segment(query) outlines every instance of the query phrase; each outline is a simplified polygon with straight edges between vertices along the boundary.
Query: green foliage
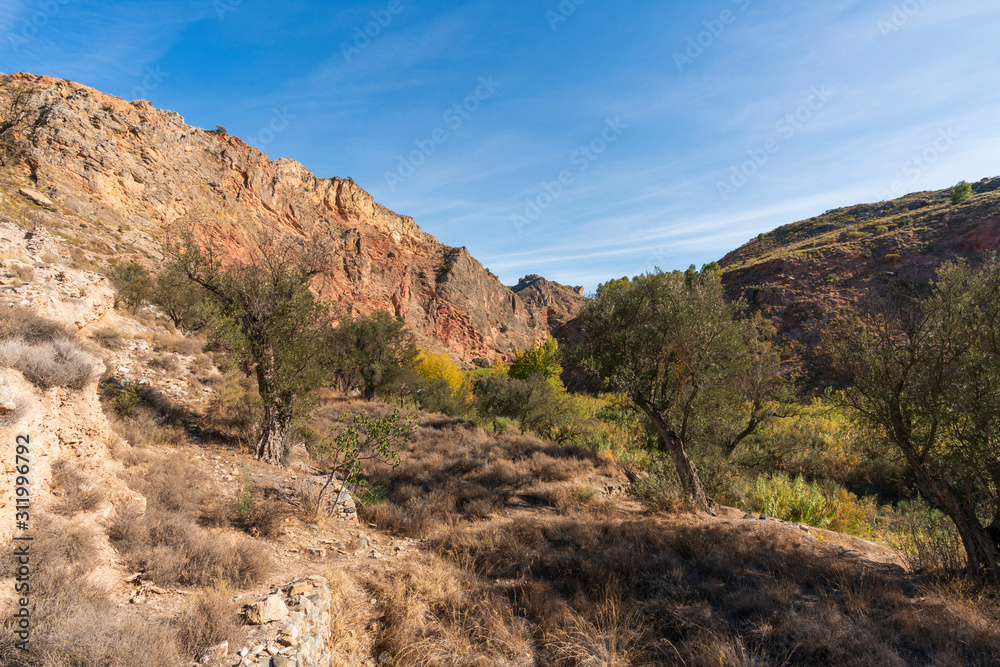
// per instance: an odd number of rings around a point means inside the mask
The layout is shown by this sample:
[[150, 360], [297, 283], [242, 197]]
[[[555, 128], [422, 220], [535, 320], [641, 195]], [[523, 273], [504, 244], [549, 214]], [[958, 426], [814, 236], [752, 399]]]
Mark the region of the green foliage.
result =
[[116, 308], [123, 303], [127, 310], [135, 312], [149, 299], [152, 285], [152, 278], [146, 268], [137, 262], [120, 262], [113, 265], [110, 272], [110, 280], [116, 291], [114, 304]]
[[561, 443], [582, 438], [593, 428], [584, 406], [563, 389], [537, 375], [532, 375], [525, 379], [514, 378], [504, 374], [480, 376], [474, 386], [475, 405], [480, 415], [492, 421], [494, 430], [498, 431], [498, 419], [505, 418], [514, 420], [522, 433], [529, 430], [546, 439]]
[[770, 417], [767, 403], [782, 387], [777, 356], [770, 348], [770, 329], [761, 319], [741, 319], [744, 303], [730, 303], [725, 296], [717, 263], [698, 272], [693, 266], [684, 272], [658, 273], [612, 281], [599, 286], [596, 299], [587, 304], [579, 319], [586, 334], [575, 353], [583, 366], [602, 378], [610, 390], [622, 393], [655, 427], [660, 448], [673, 454], [685, 492], [698, 505], [708, 505], [697, 472], [688, 459], [686, 448], [719, 449], [726, 456]]
[[750, 508], [763, 513], [771, 517], [819, 527], [827, 527], [833, 516], [833, 510], [821, 489], [815, 484], [806, 482], [801, 475], [792, 480], [785, 474], [778, 474], [771, 476], [762, 476], [755, 479], [746, 490], [745, 504]]
[[217, 125], [214, 133], [220, 136], [227, 137], [229, 136], [228, 130], [222, 125]]
[[469, 405], [464, 399], [464, 395], [455, 395], [449, 382], [441, 377], [429, 380], [425, 380], [415, 392], [416, 401], [422, 410], [429, 412], [438, 412], [454, 417], [463, 416], [469, 412]]
[[[361, 475], [363, 466], [375, 463], [389, 465], [394, 469], [399, 465], [398, 456], [409, 440], [407, 433], [413, 427], [411, 417], [403, 418], [395, 410], [391, 415], [385, 416], [357, 414], [352, 417], [342, 416], [340, 432], [332, 439], [325, 438], [311, 447], [311, 454], [327, 463], [329, 470], [326, 482], [316, 497], [316, 510], [321, 510], [325, 495], [338, 475], [342, 481], [341, 494], [345, 493], [348, 484], [363, 488], [367, 487], [367, 482]], [[334, 502], [335, 507], [343, 499], [338, 497]]]
[[210, 341], [228, 351], [237, 361], [244, 373], [257, 376], [257, 388], [263, 403], [264, 418], [257, 448], [257, 457], [272, 463], [281, 462], [287, 447], [286, 436], [302, 399], [329, 377], [331, 324], [327, 307], [315, 299], [308, 284], [325, 263], [328, 252], [325, 238], [304, 239], [260, 230], [249, 232], [252, 241], [240, 259], [228, 258], [222, 246], [199, 243], [190, 232], [182, 233], [180, 248], [173, 251], [175, 267], [170, 268], [200, 286], [211, 313], [207, 326]]
[[973, 192], [972, 185], [963, 180], [951, 189], [950, 194], [950, 201], [952, 205], [956, 205], [962, 203], [971, 199]]
[[413, 381], [407, 371], [415, 365], [419, 352], [411, 334], [403, 321], [384, 312], [378, 312], [368, 316], [343, 318], [339, 327], [329, 336], [328, 348], [333, 356], [332, 361], [334, 371], [346, 390], [359, 389], [365, 398], [370, 400], [380, 393], [391, 393], [399, 388], [401, 383]]
[[942, 570], [953, 572], [961, 571], [966, 566], [966, 559], [961, 539], [953, 523], [949, 522], [947, 515], [935, 507], [919, 494], [914, 500], [900, 502], [895, 510], [886, 513], [878, 533], [879, 538], [899, 551], [910, 569], [919, 571]]
[[1000, 452], [995, 444], [1000, 440], [1000, 354], [1000, 263], [994, 255], [976, 270], [963, 263], [945, 265], [939, 270], [932, 294], [916, 300], [900, 296], [874, 304], [828, 331], [826, 338], [833, 360], [851, 382], [843, 396], [861, 428], [888, 453], [903, 459], [926, 493], [936, 500], [952, 520], [966, 545], [970, 573], [1000, 581], [1000, 535], [995, 527], [1000, 524]]
[[33, 114], [32, 101], [35, 94], [29, 86], [17, 82], [9, 75], [0, 75], [0, 166], [12, 166], [18, 163], [23, 156], [26, 148], [25, 133], [29, 129]]
[[525, 380], [533, 376], [537, 376], [548, 382], [561, 386], [560, 377], [562, 373], [561, 358], [557, 340], [550, 336], [542, 345], [534, 340], [530, 349], [516, 352], [516, 358], [509, 371], [510, 376], [517, 379]]
[[207, 326], [212, 320], [211, 300], [200, 285], [192, 282], [178, 264], [172, 263], [166, 266], [153, 278], [149, 287], [148, 299], [167, 315], [176, 326], [191, 331], [198, 331]]

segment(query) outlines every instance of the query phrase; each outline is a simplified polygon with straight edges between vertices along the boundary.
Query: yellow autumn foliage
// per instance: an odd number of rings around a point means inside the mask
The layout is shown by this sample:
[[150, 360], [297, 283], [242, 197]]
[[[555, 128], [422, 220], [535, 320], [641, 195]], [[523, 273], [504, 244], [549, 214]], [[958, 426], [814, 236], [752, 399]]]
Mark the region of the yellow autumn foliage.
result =
[[465, 389], [466, 381], [466, 376], [454, 361], [445, 353], [434, 353], [420, 348], [416, 364], [416, 372], [426, 380], [445, 379], [455, 397], [461, 396]]

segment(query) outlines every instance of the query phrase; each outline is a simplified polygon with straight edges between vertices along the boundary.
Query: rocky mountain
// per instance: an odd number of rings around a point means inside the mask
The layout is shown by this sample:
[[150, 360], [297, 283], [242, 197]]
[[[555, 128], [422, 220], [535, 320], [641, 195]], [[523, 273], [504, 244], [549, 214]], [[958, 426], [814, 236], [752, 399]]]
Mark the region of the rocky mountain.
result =
[[535, 306], [538, 311], [546, 314], [549, 328], [554, 330], [576, 317], [586, 301], [583, 295], [585, 289], [581, 286], [574, 287], [565, 286], [548, 280], [538, 275], [533, 274], [524, 277], [511, 290], [518, 295], [528, 303]]
[[[547, 298], [538, 293], [526, 299], [506, 287], [463, 248], [448, 247], [420, 229], [412, 218], [397, 214], [381, 205], [351, 179], [317, 177], [296, 161], [283, 158], [275, 160], [222, 130], [208, 131], [187, 125], [179, 114], [154, 108], [147, 100], [129, 102], [72, 82], [22, 73], [13, 75], [7, 84], [31, 89], [32, 126], [21, 165], [0, 173], [0, 187], [5, 197], [0, 214], [29, 226], [43, 227], [71, 242], [79, 264], [106, 267], [110, 262], [133, 259], [152, 265], [162, 261], [161, 247], [174, 223], [183, 222], [206, 230], [231, 225], [261, 225], [294, 233], [329, 232], [338, 241], [324, 280], [323, 295], [357, 313], [388, 311], [404, 319], [425, 346], [442, 348], [465, 360], [509, 356], [547, 334], [550, 321], [557, 324], [570, 309], [565, 294], [574, 291], [545, 280]], [[229, 238], [233, 252], [239, 252], [239, 238]]]
[[973, 183], [973, 197], [964, 203], [952, 205], [949, 190], [914, 193], [895, 200], [836, 209], [813, 218], [783, 226], [756, 238], [721, 259], [726, 287], [732, 297], [742, 297], [772, 320], [786, 349], [800, 353], [813, 385], [824, 382], [822, 363], [817, 357], [822, 325], [866, 295], [902, 285], [918, 290], [927, 285], [942, 262], [964, 258], [974, 261], [1000, 248], [1000, 177]]

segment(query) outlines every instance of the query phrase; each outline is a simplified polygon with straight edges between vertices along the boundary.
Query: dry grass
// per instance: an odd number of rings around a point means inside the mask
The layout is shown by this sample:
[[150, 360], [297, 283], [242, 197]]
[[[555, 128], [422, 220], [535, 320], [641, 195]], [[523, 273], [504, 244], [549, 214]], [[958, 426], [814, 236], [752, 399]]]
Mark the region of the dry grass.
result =
[[35, 273], [35, 268], [29, 265], [22, 264], [11, 267], [10, 270], [14, 277], [23, 283], [29, 283], [34, 279]]
[[332, 654], [337, 656], [343, 666], [363, 665], [372, 653], [372, 639], [365, 630], [371, 620], [372, 612], [368, 593], [342, 568], [327, 567], [324, 574], [330, 584], [331, 598], [330, 621], [331, 638], [329, 646]]
[[[181, 662], [172, 630], [160, 625], [151, 625], [117, 607], [109, 598], [109, 591], [92, 581], [91, 574], [100, 559], [96, 547], [97, 534], [70, 521], [39, 516], [35, 518], [35, 538], [32, 544], [31, 615], [32, 622], [31, 651], [27, 653], [12, 646], [19, 639], [14, 635], [9, 620], [0, 629], [0, 663], [10, 667], [43, 667], [68, 665], [114, 667], [141, 665], [153, 667], [174, 667]], [[5, 567], [11, 559], [4, 559]]]
[[970, 605], [953, 592], [932, 602], [925, 587], [895, 572], [875, 569], [815, 548], [804, 534], [778, 526], [751, 529], [741, 524], [669, 524], [656, 520], [599, 519], [579, 511], [571, 517], [456, 528], [434, 543], [437, 550], [488, 580], [507, 581], [506, 593], [543, 632], [539, 648], [554, 664], [643, 664], [682, 660], [686, 664], [718, 664], [719, 656], [727, 656], [722, 664], [879, 665], [934, 664], [995, 664], [993, 656], [1000, 655], [1000, 610], [994, 597], [983, 595]]
[[23, 306], [0, 307], [0, 340], [19, 338], [30, 344], [45, 342], [61, 338], [69, 338], [73, 335], [64, 326], [49, 319], [39, 315], [35, 309]]
[[271, 560], [265, 548], [253, 540], [237, 533], [207, 529], [198, 525], [204, 510], [212, 506], [209, 501], [211, 488], [208, 476], [179, 456], [163, 457], [147, 453], [144, 463], [139, 462], [125, 474], [127, 483], [147, 497], [147, 510], [141, 515], [124, 508], [118, 508], [109, 525], [108, 533], [112, 542], [130, 568], [144, 572], [153, 580], [161, 584], [177, 584], [189, 586], [210, 586], [221, 584], [244, 588], [262, 581], [271, 569]]
[[[419, 428], [411, 434], [411, 441], [402, 455], [403, 465], [395, 469], [385, 465], [368, 470], [370, 481], [378, 487], [385, 488], [388, 502], [364, 506], [359, 510], [361, 519], [398, 534], [414, 537], [426, 536], [434, 525], [446, 525], [462, 520], [485, 520], [502, 514], [511, 503], [552, 506], [561, 511], [590, 499], [572, 492], [575, 487], [586, 488], [593, 479], [616, 474], [614, 464], [600, 459], [591, 451], [569, 445], [563, 446], [512, 433], [493, 435], [467, 421], [424, 415], [418, 421]], [[336, 417], [336, 411], [329, 410], [320, 412], [320, 428]]]
[[109, 327], [102, 327], [93, 331], [91, 338], [100, 346], [110, 350], [116, 350], [121, 349], [125, 344], [126, 338], [119, 330]]
[[393, 664], [403, 667], [420, 665], [483, 666], [533, 665], [532, 625], [517, 615], [508, 601], [491, 593], [472, 577], [435, 558], [427, 557], [407, 563], [405, 568], [394, 572], [373, 585], [372, 593], [376, 597], [380, 614], [374, 647], [375, 656], [388, 651], [393, 657]]
[[158, 351], [187, 356], [197, 355], [203, 352], [205, 344], [205, 340], [195, 336], [186, 336], [178, 334], [162, 333], [155, 333], [150, 335], [149, 340], [156, 350]]
[[195, 660], [207, 649], [223, 642], [233, 640], [236, 636], [239, 628], [236, 604], [233, 601], [233, 591], [225, 585], [216, 585], [201, 592], [188, 602], [176, 622], [178, 641], [185, 654]]
[[102, 487], [88, 480], [86, 476], [70, 466], [65, 460], [59, 460], [52, 465], [52, 481], [49, 489], [55, 497], [52, 509], [58, 515], [71, 516], [81, 512], [91, 512], [96, 510], [104, 503], [107, 494]]
[[574, 448], [561, 448], [530, 438], [487, 434], [462, 422], [423, 416], [399, 468], [380, 467], [367, 472], [388, 500], [361, 510], [362, 519], [401, 534], [425, 537], [428, 552], [370, 584], [379, 613], [371, 656], [387, 650], [396, 665], [809, 665], [1000, 665], [1000, 602], [994, 593], [909, 577], [899, 569], [849, 557], [794, 528], [762, 522], [728, 522], [654, 510], [642, 516], [599, 501], [588, 482], [613, 463]]
[[78, 391], [98, 377], [94, 359], [81, 350], [75, 341], [64, 339], [58, 339], [32, 344], [21, 338], [12, 338], [0, 342], [0, 366], [10, 367], [21, 371], [27, 379], [43, 390], [56, 386], [64, 386]]
[[171, 354], [157, 354], [148, 358], [146, 362], [149, 367], [169, 371], [173, 371], [177, 369], [179, 365], [177, 358]]

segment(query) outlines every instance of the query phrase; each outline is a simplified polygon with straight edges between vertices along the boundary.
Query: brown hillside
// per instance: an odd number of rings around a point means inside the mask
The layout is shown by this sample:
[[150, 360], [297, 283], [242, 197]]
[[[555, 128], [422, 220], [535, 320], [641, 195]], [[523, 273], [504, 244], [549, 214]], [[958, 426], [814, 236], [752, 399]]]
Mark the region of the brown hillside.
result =
[[773, 321], [783, 344], [802, 353], [812, 383], [829, 381], [816, 358], [821, 326], [863, 296], [888, 289], [893, 284], [919, 289], [928, 283], [941, 263], [965, 257], [973, 261], [1000, 247], [1000, 177], [975, 183], [973, 199], [958, 205], [951, 205], [949, 190], [914, 193], [893, 201], [836, 209], [810, 219], [782, 226], [729, 253], [720, 261], [730, 296], [743, 298]]

